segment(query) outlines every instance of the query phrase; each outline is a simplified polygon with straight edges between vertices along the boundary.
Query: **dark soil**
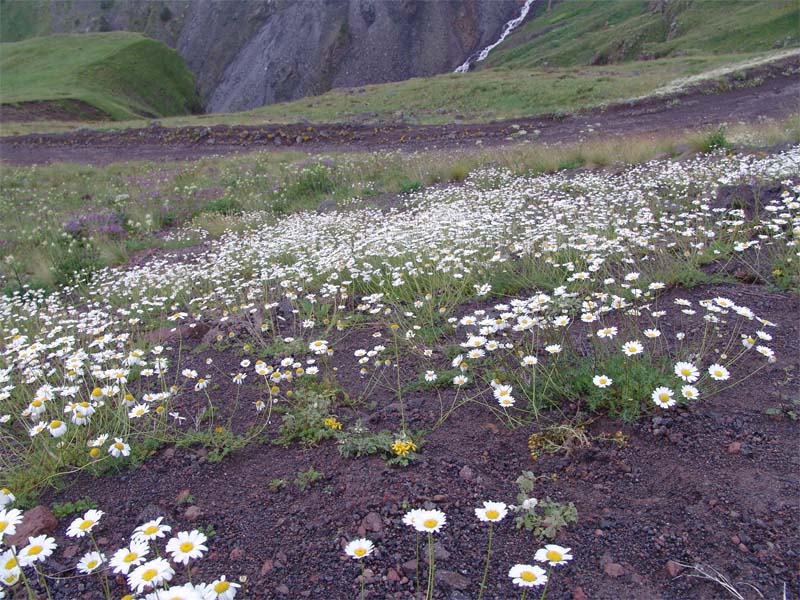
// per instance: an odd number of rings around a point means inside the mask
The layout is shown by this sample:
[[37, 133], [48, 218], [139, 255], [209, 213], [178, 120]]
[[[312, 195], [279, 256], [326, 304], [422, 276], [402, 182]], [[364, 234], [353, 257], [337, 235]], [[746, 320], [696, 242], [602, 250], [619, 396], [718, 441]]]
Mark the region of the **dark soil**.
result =
[[63, 100], [57, 101], [22, 102], [13, 104], [0, 104], [0, 123], [13, 122], [52, 121], [102, 121], [110, 118], [104, 112], [93, 106], [79, 100]]
[[[425, 437], [419, 460], [406, 468], [390, 468], [380, 458], [342, 459], [331, 440], [314, 447], [283, 447], [257, 442], [214, 463], [203, 449], [163, 448], [138, 469], [96, 479], [79, 476], [66, 491], [42, 498], [45, 504], [90, 496], [106, 514], [96, 534], [107, 552], [120, 547], [135, 525], [160, 515], [176, 530], [214, 526], [207, 557], [197, 562], [196, 580], [247, 575], [249, 598], [358, 598], [358, 566], [341, 551], [347, 540], [363, 535], [373, 540], [378, 550], [368, 560], [367, 598], [413, 598], [415, 534], [400, 522], [407, 507], [436, 506], [447, 514], [448, 524], [436, 538], [439, 544], [436, 565], [442, 576], [436, 597], [449, 600], [476, 598], [485, 555], [487, 528], [476, 520], [473, 509], [485, 500], [516, 502], [515, 479], [526, 469], [539, 476], [534, 495], [576, 504], [580, 521], [561, 531], [555, 542], [573, 548], [574, 561], [553, 570], [548, 595], [550, 599], [720, 599], [728, 596], [720, 586], [693, 578], [670, 560], [714, 566], [732, 580], [746, 599], [759, 597], [745, 583], [752, 584], [768, 598], [781, 598], [785, 584], [790, 598], [800, 593], [799, 561], [800, 488], [797, 423], [787, 409], [800, 390], [800, 322], [800, 297], [754, 285], [728, 284], [667, 291], [661, 298], [668, 303], [678, 296], [695, 301], [720, 295], [752, 308], [761, 316], [780, 324], [771, 343], [780, 360], [759, 370], [765, 359], [757, 354], [737, 364], [737, 370], [751, 368], [754, 375], [737, 386], [684, 408], [655, 413], [631, 425], [600, 417], [586, 428], [592, 443], [533, 461], [526, 443], [536, 424], [508, 431], [483, 407], [467, 404]], [[515, 528], [510, 517], [497, 528], [486, 599], [518, 598], [506, 574], [513, 562], [529, 563], [543, 541]], [[361, 385], [351, 351], [374, 345], [371, 328], [363, 328], [337, 344], [333, 366], [338, 366], [338, 381], [354, 396]], [[405, 396], [406, 417], [412, 430], [430, 427], [440, 415], [440, 402], [434, 392], [415, 392]], [[225, 373], [239, 371], [240, 356], [189, 342], [199, 352], [185, 355], [185, 365], [206, 373], [208, 357]], [[371, 429], [399, 427], [398, 405], [391, 393], [377, 392], [370, 399], [377, 403], [369, 420]], [[57, 536], [60, 546], [55, 557], [67, 571], [80, 554], [73, 541]], [[98, 598], [99, 591], [80, 592], [72, 581], [56, 582], [57, 598]], [[230, 408], [237, 391], [228, 378], [215, 377], [220, 386], [212, 395]], [[292, 481], [311, 466], [325, 476], [302, 493]], [[621, 430], [628, 440], [621, 447], [600, 437]], [[351, 409], [340, 405], [336, 412], [347, 424], [357, 417]], [[244, 385], [240, 406], [251, 404], [258, 394]], [[276, 491], [269, 484], [280, 478], [288, 483]], [[441, 391], [445, 406], [453, 397], [448, 389]], [[57, 531], [62, 535], [70, 519], [64, 519]], [[245, 428], [246, 422], [234, 422], [233, 429]], [[273, 440], [279, 417], [269, 431]]]
[[[679, 132], [688, 127], [696, 128], [740, 121], [753, 122], [763, 118], [784, 118], [800, 110], [800, 78], [797, 74], [797, 59], [753, 70], [744, 82], [704, 84], [689, 91], [667, 97], [652, 98], [564, 115], [547, 115], [510, 121], [464, 125], [418, 126], [398, 123], [380, 124], [302, 124], [165, 128], [155, 124], [149, 128], [114, 131], [84, 131], [61, 134], [37, 134], [1, 138], [0, 159], [11, 164], [24, 165], [64, 161], [97, 164], [136, 160], [190, 160], [211, 155], [224, 155], [256, 151], [296, 149], [310, 152], [444, 149], [494, 146], [529, 138], [544, 142], [583, 140], [592, 135], [614, 136]], [[516, 135], [521, 130], [527, 131], [526, 137]]]

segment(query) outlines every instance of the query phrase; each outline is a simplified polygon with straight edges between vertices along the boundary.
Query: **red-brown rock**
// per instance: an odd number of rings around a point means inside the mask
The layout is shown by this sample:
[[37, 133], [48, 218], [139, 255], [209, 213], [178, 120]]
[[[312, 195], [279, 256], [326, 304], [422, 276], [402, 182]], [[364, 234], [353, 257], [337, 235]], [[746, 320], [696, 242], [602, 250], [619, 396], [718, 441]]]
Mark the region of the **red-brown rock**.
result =
[[39, 505], [25, 512], [23, 516], [23, 520], [17, 528], [16, 533], [8, 538], [7, 545], [22, 546], [27, 544], [28, 537], [54, 533], [58, 526], [58, 521], [50, 509], [44, 505]]

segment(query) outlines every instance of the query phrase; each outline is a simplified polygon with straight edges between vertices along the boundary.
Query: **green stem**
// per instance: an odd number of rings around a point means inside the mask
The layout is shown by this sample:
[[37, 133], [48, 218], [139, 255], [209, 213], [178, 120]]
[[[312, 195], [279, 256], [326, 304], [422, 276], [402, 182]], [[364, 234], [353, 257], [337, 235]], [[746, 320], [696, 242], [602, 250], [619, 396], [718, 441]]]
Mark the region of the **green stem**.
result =
[[364, 600], [365, 586], [365, 576], [364, 574], [365, 570], [364, 561], [362, 560], [360, 561], [361, 567], [361, 587], [360, 596], [361, 600]]
[[484, 571], [479, 593], [478, 600], [482, 598], [485, 590], [486, 584], [489, 568], [493, 536], [493, 523], [490, 522], [489, 527], [488, 542], [487, 553]]
[[[20, 571], [21, 578], [23, 582], [25, 588], [28, 594], [29, 600], [37, 600], [37, 595], [33, 591], [30, 585], [30, 583], [22, 567], [19, 567]], [[14, 555], [16, 559], [16, 554], [14, 554]]]
[[525, 599], [527, 595], [528, 589], [526, 588], [524, 588], [520, 600], [525, 600]]
[[434, 564], [434, 550], [433, 533], [428, 533], [429, 558], [429, 562], [428, 583], [425, 600], [432, 600], [433, 596], [435, 567]]
[[547, 578], [540, 600], [545, 600], [547, 591], [549, 584], [550, 580], [550, 576], [552, 569], [548, 569]]
[[418, 531], [416, 534], [416, 553], [415, 557], [416, 567], [416, 585], [415, 589], [418, 594], [420, 587], [420, 534]]
[[37, 566], [34, 566], [36, 572], [39, 580], [45, 590], [48, 600], [52, 600], [52, 596], [48, 585], [47, 584], [45, 575], [41, 572]]
[[[98, 576], [100, 579], [103, 586], [105, 596], [107, 600], [111, 600], [111, 595], [110, 588], [107, 576], [105, 570], [105, 565], [102, 566], [104, 567], [98, 570]], [[98, 545], [92, 533], [89, 531], [89, 537], [95, 550], [99, 555], [103, 556], [103, 554], [100, 550]]]

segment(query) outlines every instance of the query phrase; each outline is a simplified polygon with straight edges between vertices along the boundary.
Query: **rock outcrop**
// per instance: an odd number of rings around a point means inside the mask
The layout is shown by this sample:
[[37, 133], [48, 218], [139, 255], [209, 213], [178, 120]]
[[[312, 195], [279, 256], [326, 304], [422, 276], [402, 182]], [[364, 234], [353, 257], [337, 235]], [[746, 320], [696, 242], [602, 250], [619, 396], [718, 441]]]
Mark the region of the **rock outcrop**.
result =
[[[451, 71], [475, 51], [497, 39], [506, 21], [517, 15], [522, 0], [75, 0], [68, 2], [50, 0], [43, 33], [60, 33], [122, 30], [139, 31], [177, 49], [195, 75], [205, 109], [210, 112], [242, 110], [319, 93], [335, 88], [393, 81]], [[28, 0], [6, 0], [10, 3]]]

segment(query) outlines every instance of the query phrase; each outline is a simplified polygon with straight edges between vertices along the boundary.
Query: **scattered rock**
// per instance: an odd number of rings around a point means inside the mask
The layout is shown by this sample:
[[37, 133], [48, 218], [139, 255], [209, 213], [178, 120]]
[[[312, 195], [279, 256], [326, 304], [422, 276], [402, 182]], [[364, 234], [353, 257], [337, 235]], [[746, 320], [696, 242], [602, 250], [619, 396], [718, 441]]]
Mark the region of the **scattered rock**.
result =
[[471, 581], [464, 576], [456, 572], [443, 570], [436, 570], [435, 577], [436, 581], [444, 587], [459, 590], [464, 590], [468, 588]]
[[466, 481], [470, 482], [474, 481], [475, 477], [474, 471], [468, 466], [464, 465], [459, 472], [459, 477]]
[[683, 569], [683, 567], [674, 561], [668, 560], [665, 566], [665, 569], [668, 575], [673, 578], [677, 576]]
[[[191, 491], [187, 488], [183, 488], [177, 495], [175, 500], [176, 504], [180, 504], [186, 502], [191, 495]], [[174, 453], [174, 448], [173, 451]]]
[[364, 518], [362, 522], [363, 527], [368, 531], [377, 532], [383, 531], [383, 524], [381, 516], [377, 513], [373, 511], [367, 514]]
[[7, 539], [7, 545], [21, 547], [27, 544], [28, 537], [54, 533], [58, 526], [58, 521], [50, 509], [43, 505], [39, 505], [25, 512], [22, 521], [18, 526], [15, 534]]
[[284, 584], [279, 584], [275, 589], [276, 592], [281, 595], [287, 595], [291, 592], [289, 592], [289, 588]]
[[731, 454], [738, 454], [741, 452], [742, 446], [742, 442], [737, 441], [729, 444], [728, 448], [728, 452]]
[[274, 569], [274, 564], [272, 559], [266, 559], [262, 565], [260, 572], [261, 576], [265, 576], [269, 573]]
[[390, 567], [387, 573], [387, 579], [390, 581], [395, 582], [399, 582], [402, 578], [396, 569]]
[[581, 586], [575, 588], [572, 592], [572, 600], [589, 600], [589, 598], [584, 591]]
[[413, 559], [408, 561], [407, 561], [402, 564], [402, 569], [405, 574], [415, 574], [417, 567], [417, 561]]
[[620, 563], [607, 563], [603, 568], [605, 574], [611, 577], [616, 578], [623, 576], [625, 572], [623, 567]]
[[190, 522], [194, 522], [199, 519], [202, 514], [202, 510], [196, 505], [192, 505], [187, 508], [184, 514], [185, 519]]
[[238, 561], [244, 558], [245, 552], [240, 548], [237, 547], [232, 549], [229, 555], [229, 559], [232, 561]]

